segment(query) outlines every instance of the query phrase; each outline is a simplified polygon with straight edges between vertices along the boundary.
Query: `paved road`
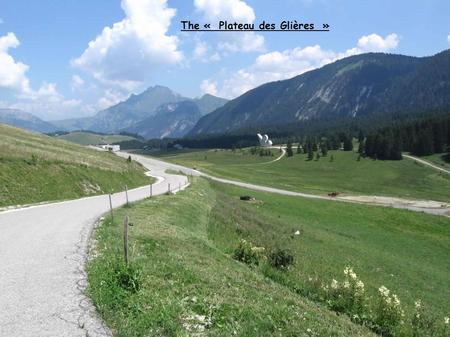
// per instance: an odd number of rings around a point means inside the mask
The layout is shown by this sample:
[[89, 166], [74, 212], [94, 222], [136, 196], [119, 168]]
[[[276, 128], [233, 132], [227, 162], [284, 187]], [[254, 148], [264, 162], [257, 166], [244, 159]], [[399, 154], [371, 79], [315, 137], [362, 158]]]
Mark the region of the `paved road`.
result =
[[[96, 316], [93, 307], [83, 294], [86, 283], [86, 276], [83, 268], [87, 249], [88, 238], [96, 220], [109, 209], [109, 200], [107, 195], [99, 196], [0, 212], [0, 336], [11, 337], [62, 337], [110, 336], [109, 331]], [[172, 189], [178, 189], [180, 184], [185, 186], [188, 177], [164, 174], [165, 165], [154, 166], [151, 161], [142, 158], [141, 162], [150, 170], [152, 175], [161, 177], [153, 187], [154, 195], [165, 193], [170, 182]], [[149, 196], [149, 186], [129, 191], [129, 198], [132, 202]], [[113, 207], [125, 204], [125, 193], [115, 193], [113, 197]]]
[[446, 203], [426, 200], [412, 200], [392, 197], [374, 196], [347, 196], [331, 197], [291, 191], [232, 180], [228, 179], [220, 178], [206, 174], [197, 170], [174, 164], [170, 164], [154, 158], [139, 156], [131, 154], [134, 158], [156, 167], [168, 168], [180, 171], [187, 175], [202, 176], [218, 182], [229, 184], [254, 190], [291, 196], [295, 196], [307, 198], [334, 201], [355, 203], [389, 207], [404, 209], [436, 215], [448, 215], [450, 212], [450, 204]]
[[403, 157], [414, 160], [418, 162], [433, 168], [442, 172], [444, 172], [450, 174], [450, 171], [427, 161], [417, 157], [409, 155], [403, 154]]

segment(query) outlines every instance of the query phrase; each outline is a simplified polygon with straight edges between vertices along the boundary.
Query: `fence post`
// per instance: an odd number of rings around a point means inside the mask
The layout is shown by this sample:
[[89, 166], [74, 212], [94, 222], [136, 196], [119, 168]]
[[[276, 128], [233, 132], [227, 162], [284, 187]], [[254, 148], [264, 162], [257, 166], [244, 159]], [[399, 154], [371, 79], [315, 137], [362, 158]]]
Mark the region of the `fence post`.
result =
[[129, 220], [128, 215], [126, 215], [124, 221], [124, 257], [125, 263], [128, 267], [128, 232]]
[[150, 199], [152, 196], [152, 183], [150, 186]]
[[129, 202], [128, 197], [128, 192], [127, 185], [125, 186], [126, 192], [125, 190], [126, 196], [126, 203], [128, 206]]
[[181, 191], [181, 182], [179, 182], [179, 191]]
[[169, 194], [171, 190], [170, 189], [170, 183], [168, 183], [168, 192]]
[[110, 192], [109, 197], [110, 212], [111, 214], [111, 223], [115, 222], [114, 221], [114, 217], [113, 212], [112, 201], [111, 194]]

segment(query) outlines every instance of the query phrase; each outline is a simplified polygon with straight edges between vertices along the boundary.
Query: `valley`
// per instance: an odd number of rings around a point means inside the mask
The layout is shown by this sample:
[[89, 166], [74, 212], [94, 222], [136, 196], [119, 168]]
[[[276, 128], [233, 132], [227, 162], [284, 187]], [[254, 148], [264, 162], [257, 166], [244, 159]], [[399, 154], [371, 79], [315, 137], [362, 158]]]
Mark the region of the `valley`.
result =
[[[383, 161], [360, 157], [358, 153], [351, 151], [328, 151], [327, 156], [312, 160], [308, 160], [307, 154], [295, 154], [291, 157], [284, 157], [279, 161], [267, 164], [273, 158], [251, 153], [250, 149], [239, 149], [235, 150], [204, 150], [156, 152], [150, 154], [170, 162], [197, 169], [211, 175], [299, 192], [303, 192], [325, 196], [332, 192], [336, 192], [342, 195], [368, 195], [401, 197], [407, 199], [420, 199], [450, 202], [450, 174], [441, 173], [425, 165], [406, 159], [399, 161]], [[280, 149], [275, 148], [271, 150], [274, 156], [279, 156]]]

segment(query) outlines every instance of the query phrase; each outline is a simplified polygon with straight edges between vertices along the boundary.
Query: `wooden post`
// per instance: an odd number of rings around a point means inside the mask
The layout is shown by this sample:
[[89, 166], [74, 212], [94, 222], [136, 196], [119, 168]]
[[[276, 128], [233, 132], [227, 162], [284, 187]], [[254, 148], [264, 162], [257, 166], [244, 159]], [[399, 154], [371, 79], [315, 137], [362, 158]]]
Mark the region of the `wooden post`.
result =
[[152, 196], [152, 183], [150, 186], [150, 199]]
[[129, 219], [127, 215], [126, 214], [124, 221], [124, 257], [125, 263], [128, 267], [128, 233]]
[[128, 206], [129, 202], [128, 197], [128, 192], [127, 185], [125, 186], [126, 192], [125, 190], [126, 196], [126, 203]]
[[181, 191], [181, 181], [179, 184], [179, 191]]
[[111, 223], [115, 222], [114, 221], [114, 217], [113, 212], [112, 201], [111, 194], [110, 192], [109, 197], [110, 212], [111, 214]]
[[171, 190], [170, 189], [170, 183], [168, 183], [168, 192], [169, 194]]

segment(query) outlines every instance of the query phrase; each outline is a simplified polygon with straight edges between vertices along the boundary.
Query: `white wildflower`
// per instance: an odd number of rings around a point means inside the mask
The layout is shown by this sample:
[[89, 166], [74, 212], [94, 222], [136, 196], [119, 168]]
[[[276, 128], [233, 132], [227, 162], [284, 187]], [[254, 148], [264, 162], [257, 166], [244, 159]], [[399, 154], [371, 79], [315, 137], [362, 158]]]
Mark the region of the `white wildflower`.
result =
[[422, 305], [420, 298], [419, 300], [415, 301], [415, 307], [416, 309], [420, 309]]
[[333, 289], [337, 289], [339, 286], [338, 281], [334, 279], [333, 279], [331, 283], [331, 288]]
[[343, 287], [348, 289], [349, 287], [350, 289], [350, 283], [348, 281], [344, 281], [343, 286]]
[[393, 300], [393, 304], [396, 306], [400, 306], [400, 301], [396, 294], [393, 294], [392, 296]]
[[450, 317], [448, 316], [444, 318], [444, 324], [448, 325], [450, 322]]
[[358, 292], [364, 292], [364, 283], [360, 280], [359, 279], [356, 283], [356, 288]]
[[390, 292], [389, 289], [388, 290], [385, 286], [381, 286], [379, 289], [379, 293], [384, 297], [389, 297]]

